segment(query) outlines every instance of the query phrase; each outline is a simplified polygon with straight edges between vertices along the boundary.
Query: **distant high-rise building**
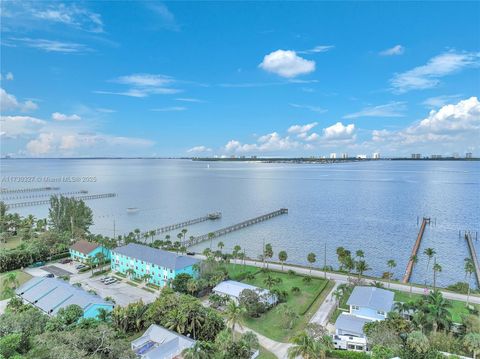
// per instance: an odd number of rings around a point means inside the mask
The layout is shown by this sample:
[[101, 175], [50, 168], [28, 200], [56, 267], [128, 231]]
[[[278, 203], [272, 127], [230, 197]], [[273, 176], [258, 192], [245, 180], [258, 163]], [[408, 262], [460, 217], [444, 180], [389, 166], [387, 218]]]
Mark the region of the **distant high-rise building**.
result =
[[342, 153], [341, 159], [342, 158], [343, 159], [347, 159], [348, 158], [348, 154], [346, 153]]
[[380, 153], [376, 152], [378, 153], [373, 153], [373, 154], [372, 158], [375, 159], [380, 159]]
[[466, 153], [465, 158], [469, 159], [473, 158], [473, 154], [471, 152], [467, 152], [469, 153]]
[[417, 153], [413, 153], [415, 154], [411, 154], [411, 158], [414, 159], [421, 159], [421, 154]]
[[442, 155], [438, 154], [434, 154], [429, 158], [434, 159], [442, 159]]
[[330, 153], [330, 159], [336, 159], [336, 153]]
[[367, 159], [367, 155], [363, 154], [357, 154], [356, 158], [359, 159]]

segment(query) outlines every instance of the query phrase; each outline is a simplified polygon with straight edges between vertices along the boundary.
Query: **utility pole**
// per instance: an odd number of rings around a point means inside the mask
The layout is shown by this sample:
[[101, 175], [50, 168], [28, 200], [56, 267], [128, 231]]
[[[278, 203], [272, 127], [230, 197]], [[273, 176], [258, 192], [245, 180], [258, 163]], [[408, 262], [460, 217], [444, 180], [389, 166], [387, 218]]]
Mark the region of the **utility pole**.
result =
[[116, 232], [115, 223], [115, 219], [113, 219], [113, 238], [116, 242]]
[[326, 280], [326, 270], [327, 256], [326, 252], [327, 248], [327, 244], [325, 241], [324, 250], [324, 277]]

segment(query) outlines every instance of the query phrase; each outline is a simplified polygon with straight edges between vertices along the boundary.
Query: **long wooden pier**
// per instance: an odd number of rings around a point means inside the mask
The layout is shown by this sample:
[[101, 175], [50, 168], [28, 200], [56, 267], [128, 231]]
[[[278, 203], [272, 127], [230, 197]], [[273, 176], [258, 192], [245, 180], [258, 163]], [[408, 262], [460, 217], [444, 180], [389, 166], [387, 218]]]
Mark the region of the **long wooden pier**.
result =
[[210, 239], [225, 235], [231, 232], [253, 225], [257, 223], [262, 222], [280, 215], [287, 214], [289, 210], [286, 208], [281, 208], [281, 209], [247, 220], [218, 230], [213, 232], [198, 236], [192, 238], [181, 242], [183, 246], [188, 247], [195, 245]]
[[[47, 199], [43, 200], [24, 202], [20, 202], [8, 204], [6, 205], [8, 209], [16, 208], [21, 207], [25, 207], [32, 206], [49, 204], [50, 203], [50, 199]], [[114, 193], [107, 193], [103, 194], [90, 195], [76, 196], [71, 196], [76, 199], [87, 200], [106, 198], [114, 197], [117, 195]]]
[[[158, 228], [153, 231], [155, 231], [155, 235], [158, 235], [163, 233], [170, 232], [176, 229], [182, 228], [199, 223], [210, 220], [220, 219], [222, 215], [221, 212], [214, 212], [198, 218], [197, 218], [178, 223]], [[146, 231], [141, 234], [144, 235], [149, 235], [150, 231]]]
[[413, 247], [412, 251], [402, 282], [404, 283], [408, 283], [410, 279], [412, 272], [414, 264], [414, 259], [417, 255], [425, 230], [427, 224], [430, 224], [430, 218], [423, 217], [419, 232], [415, 243]]
[[[41, 194], [20, 195], [15, 195], [7, 197], [1, 197], [0, 200], [4, 201], [19, 200], [25, 200], [34, 198], [49, 197], [53, 195], [50, 193], [39, 193]], [[55, 195], [62, 196], [70, 196], [87, 194], [89, 192], [85, 190], [79, 190], [81, 191], [63, 192], [59, 193], [55, 193]], [[1, 195], [3, 195], [3, 193], [0, 194]]]
[[61, 189], [58, 187], [39, 187], [35, 188], [28, 188], [12, 189], [2, 188], [0, 189], [0, 193], [4, 194], [11, 193], [19, 193], [30, 192], [49, 191], [55, 191]]
[[475, 268], [475, 272], [477, 281], [477, 286], [480, 287], [480, 268], [477, 255], [476, 252], [473, 242], [472, 235], [470, 232], [465, 232], [465, 238], [467, 242], [472, 260]]

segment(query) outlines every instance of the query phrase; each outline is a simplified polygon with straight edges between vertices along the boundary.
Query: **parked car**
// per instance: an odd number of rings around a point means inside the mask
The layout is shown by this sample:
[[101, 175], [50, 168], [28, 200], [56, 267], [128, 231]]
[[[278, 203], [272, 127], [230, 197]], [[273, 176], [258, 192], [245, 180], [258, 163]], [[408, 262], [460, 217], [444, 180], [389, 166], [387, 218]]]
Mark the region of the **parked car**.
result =
[[75, 269], [80, 270], [84, 268], [86, 268], [86, 266], [82, 264], [80, 264], [76, 266]]
[[191, 256], [195, 255], [195, 252], [186, 252], [187, 255]]
[[112, 277], [106, 276], [104, 277], [103, 277], [99, 280], [102, 282], [104, 282], [108, 280], [113, 279]]
[[61, 264], [65, 264], [73, 262], [72, 261], [72, 259], [70, 258], [64, 258], [66, 259], [62, 259], [60, 262]]
[[117, 279], [113, 278], [110, 278], [106, 280], [105, 279], [104, 284], [109, 285], [117, 282]]
[[55, 277], [54, 274], [50, 273], [49, 273], [44, 276], [47, 278], [54, 278]]

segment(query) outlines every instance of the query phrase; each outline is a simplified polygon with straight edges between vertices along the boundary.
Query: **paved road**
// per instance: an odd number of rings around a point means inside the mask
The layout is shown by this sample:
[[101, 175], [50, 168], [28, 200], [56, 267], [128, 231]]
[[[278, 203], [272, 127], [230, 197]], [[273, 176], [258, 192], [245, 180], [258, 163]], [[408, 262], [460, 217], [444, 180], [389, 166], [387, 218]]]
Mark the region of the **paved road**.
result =
[[[327, 272], [326, 277], [339, 283], [348, 283], [348, 275], [337, 273]], [[445, 298], [455, 300], [466, 302], [467, 300], [467, 295], [445, 291], [441, 291]], [[308, 275], [310, 271], [310, 269], [291, 265], [283, 265], [283, 271], [285, 272], [291, 269], [298, 273]], [[411, 286], [397, 283], [391, 283], [389, 288], [409, 293]], [[368, 279], [364, 278], [365, 283], [381, 282], [388, 290], [388, 282], [380, 279]], [[325, 272], [315, 269], [311, 271], [312, 276], [323, 278]], [[469, 301], [471, 303], [480, 304], [480, 296], [476, 295], [471, 295]], [[263, 263], [258, 261], [246, 260], [245, 263], [253, 266], [262, 267]], [[282, 265], [274, 263], [269, 263], [269, 268], [274, 269], [278, 271], [282, 271]], [[412, 293], [419, 294], [424, 294], [424, 288], [416, 287], [412, 287]], [[203, 259], [206, 257], [202, 255], [196, 255], [195, 257]], [[236, 261], [232, 260], [232, 262], [243, 263], [243, 261], [237, 260]]]
[[336, 304], [335, 297], [334, 299], [333, 294], [337, 288], [339, 284], [337, 281], [321, 305], [317, 311], [310, 320], [310, 323], [314, 323], [319, 324], [325, 327], [327, 327], [328, 322], [331, 314], [335, 308]]

